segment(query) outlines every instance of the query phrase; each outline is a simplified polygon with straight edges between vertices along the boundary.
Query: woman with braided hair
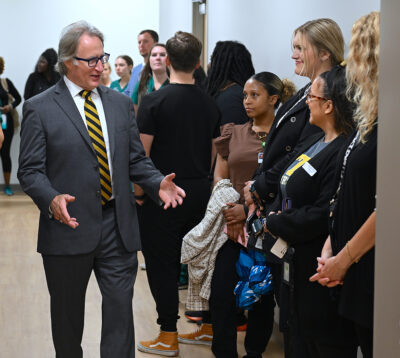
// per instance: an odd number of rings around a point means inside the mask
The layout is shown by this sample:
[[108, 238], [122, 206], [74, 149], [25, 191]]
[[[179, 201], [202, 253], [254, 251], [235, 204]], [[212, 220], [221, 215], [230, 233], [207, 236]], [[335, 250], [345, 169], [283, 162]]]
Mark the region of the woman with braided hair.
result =
[[247, 80], [255, 73], [250, 53], [244, 45], [235, 41], [219, 41], [216, 45], [211, 57], [211, 65], [208, 72], [208, 78], [207, 91], [216, 101], [221, 114], [221, 126], [228, 123], [243, 124], [247, 123], [249, 119], [243, 106], [243, 87]]

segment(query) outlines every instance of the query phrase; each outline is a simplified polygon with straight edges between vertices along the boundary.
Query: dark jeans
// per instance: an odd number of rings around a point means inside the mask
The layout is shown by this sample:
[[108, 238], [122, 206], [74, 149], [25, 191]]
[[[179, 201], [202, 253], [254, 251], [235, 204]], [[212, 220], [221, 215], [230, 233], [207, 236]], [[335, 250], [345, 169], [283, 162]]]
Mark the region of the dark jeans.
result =
[[180, 207], [165, 210], [149, 199], [147, 199], [142, 207], [138, 206], [138, 210], [143, 254], [145, 259], [147, 276], [151, 292], [156, 304], [158, 318], [157, 322], [163, 331], [177, 331], [177, 326], [179, 298], [178, 291], [178, 282], [180, 271], [180, 264], [182, 240], [185, 234], [195, 226], [203, 219], [210, 192], [210, 184], [207, 178], [199, 180], [177, 181], [177, 185], [181, 186], [185, 191], [187, 195]]
[[101, 358], [133, 358], [135, 353], [132, 303], [133, 289], [137, 271], [137, 252], [129, 253], [124, 249], [115, 225], [115, 217], [113, 207], [103, 211], [102, 236], [98, 247], [93, 253], [67, 256], [43, 255], [43, 260], [47, 283], [51, 299], [51, 315], [53, 340], [57, 358], [83, 358], [81, 343], [84, 325], [85, 297], [88, 282], [93, 269], [102, 295]]

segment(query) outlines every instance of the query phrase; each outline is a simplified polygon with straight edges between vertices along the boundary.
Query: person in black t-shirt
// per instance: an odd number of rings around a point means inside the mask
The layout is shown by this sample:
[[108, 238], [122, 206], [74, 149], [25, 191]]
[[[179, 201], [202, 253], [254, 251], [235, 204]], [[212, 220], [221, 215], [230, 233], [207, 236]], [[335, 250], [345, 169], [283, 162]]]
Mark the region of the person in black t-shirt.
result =
[[151, 341], [142, 341], [138, 343], [138, 349], [144, 352], [172, 356], [178, 355], [177, 326], [179, 297], [177, 285], [180, 267], [182, 237], [202, 220], [210, 194], [210, 184], [208, 177], [211, 165], [212, 151], [212, 139], [219, 137], [220, 114], [214, 100], [200, 88], [194, 84], [193, 73], [200, 64], [199, 62], [202, 46], [198, 39], [189, 33], [178, 32], [166, 43], [167, 55], [167, 64], [170, 70], [170, 85], [143, 97], [138, 111], [137, 120], [142, 142], [147, 154], [162, 173], [171, 171], [176, 174], [176, 181], [185, 191], [187, 195], [183, 205], [173, 211], [166, 211], [143, 196], [140, 188], [135, 188], [135, 196], [139, 205], [139, 215], [143, 254], [146, 262], [146, 270], [151, 291], [156, 303], [158, 318], [157, 323], [162, 327], [158, 337]]
[[243, 124], [247, 123], [249, 119], [243, 105], [243, 87], [247, 80], [255, 73], [250, 53], [244, 45], [235, 41], [219, 41], [216, 45], [211, 57], [211, 62], [208, 77], [207, 92], [215, 99], [221, 114], [221, 126], [228, 123]]

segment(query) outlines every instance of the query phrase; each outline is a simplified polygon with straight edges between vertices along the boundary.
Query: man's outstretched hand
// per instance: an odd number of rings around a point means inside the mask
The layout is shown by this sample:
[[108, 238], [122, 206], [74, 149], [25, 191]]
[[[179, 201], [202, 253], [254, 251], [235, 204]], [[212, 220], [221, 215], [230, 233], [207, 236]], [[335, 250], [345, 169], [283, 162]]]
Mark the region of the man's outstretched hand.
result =
[[176, 177], [175, 173], [172, 173], [164, 177], [160, 184], [159, 197], [164, 203], [164, 207], [163, 205], [164, 210], [171, 206], [174, 208], [178, 205], [181, 205], [186, 195], [185, 191], [176, 185], [172, 180]]
[[74, 229], [79, 225], [76, 218], [71, 218], [67, 210], [67, 203], [75, 201], [75, 197], [67, 194], [61, 194], [54, 197], [50, 205], [51, 210], [53, 214], [54, 219], [58, 220], [61, 223], [65, 224]]

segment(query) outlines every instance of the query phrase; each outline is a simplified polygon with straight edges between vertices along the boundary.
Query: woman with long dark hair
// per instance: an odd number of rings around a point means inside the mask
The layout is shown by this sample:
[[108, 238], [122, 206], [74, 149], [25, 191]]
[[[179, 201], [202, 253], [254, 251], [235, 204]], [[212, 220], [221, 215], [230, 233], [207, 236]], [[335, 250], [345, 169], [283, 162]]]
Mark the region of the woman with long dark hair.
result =
[[247, 123], [249, 119], [243, 106], [243, 87], [247, 80], [255, 73], [250, 53], [244, 45], [235, 41], [218, 41], [211, 56], [211, 61], [208, 76], [207, 91], [216, 101], [221, 113], [221, 125], [229, 123], [242, 124]]
[[157, 43], [151, 48], [150, 52], [149, 59], [143, 69], [141, 74], [140, 79], [136, 85], [132, 94], [132, 100], [134, 104], [135, 112], [136, 114], [137, 110], [139, 104], [142, 97], [147, 94], [158, 90], [169, 83], [167, 66], [166, 63], [166, 48], [164, 44]]
[[373, 309], [374, 287], [374, 248], [375, 244], [377, 143], [378, 113], [378, 73], [380, 32], [379, 30], [380, 16], [379, 12], [372, 12], [356, 21], [353, 26], [346, 71], [349, 95], [356, 104], [355, 117], [358, 130], [339, 155], [335, 192], [331, 206], [329, 235], [318, 261], [318, 272], [311, 279], [329, 287], [342, 284], [339, 290], [339, 313], [351, 321], [357, 336], [364, 358], [371, 358], [373, 354]]

